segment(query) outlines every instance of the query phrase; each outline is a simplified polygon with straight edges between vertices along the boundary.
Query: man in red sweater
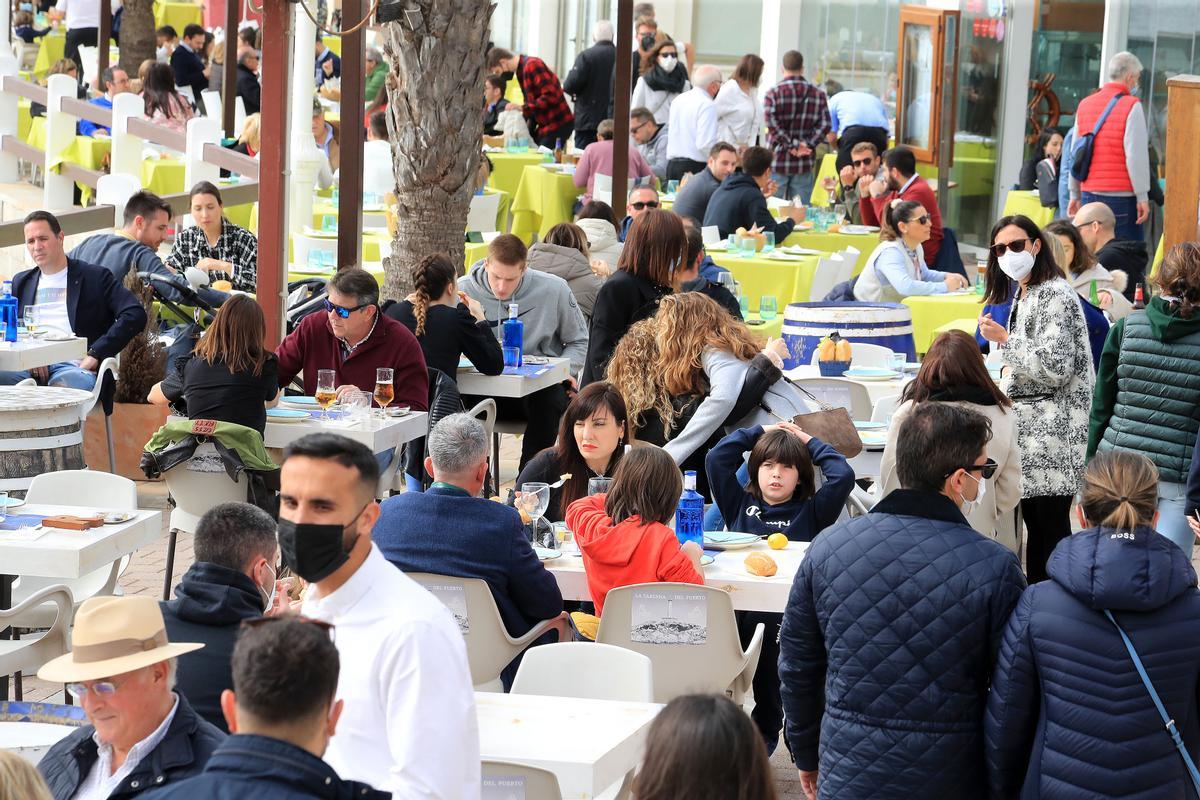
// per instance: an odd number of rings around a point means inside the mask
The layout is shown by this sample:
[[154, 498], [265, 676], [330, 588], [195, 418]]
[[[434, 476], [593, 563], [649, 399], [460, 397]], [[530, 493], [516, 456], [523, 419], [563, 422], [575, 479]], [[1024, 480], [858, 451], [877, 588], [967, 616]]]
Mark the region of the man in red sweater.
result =
[[402, 324], [381, 314], [378, 307], [379, 291], [375, 278], [365, 270], [352, 268], [339, 271], [327, 283], [326, 313], [313, 313], [303, 319], [295, 330], [284, 339], [277, 351], [280, 387], [285, 387], [302, 371], [305, 395], [315, 395], [318, 369], [335, 369], [339, 396], [352, 389], [374, 392], [377, 367], [393, 368], [394, 403], [422, 411], [428, 410], [428, 374], [422, 350], [415, 336]]
[[494, 47], [487, 54], [487, 66], [490, 73], [516, 78], [524, 96], [524, 105], [508, 107], [522, 111], [531, 129], [531, 134], [538, 144], [550, 148], [554, 148], [557, 141], [565, 145], [574, 128], [574, 118], [557, 76], [540, 58], [512, 53], [502, 48]]
[[885, 181], [876, 180], [871, 176], [860, 178], [859, 185], [860, 208], [863, 224], [879, 226], [885, 206], [896, 198], [918, 202], [927, 210], [931, 218], [931, 236], [923, 245], [925, 263], [932, 267], [936, 262], [943, 238], [943, 224], [935, 193], [926, 181], [917, 174], [915, 155], [911, 149], [901, 144], [885, 152], [883, 160], [887, 177]]

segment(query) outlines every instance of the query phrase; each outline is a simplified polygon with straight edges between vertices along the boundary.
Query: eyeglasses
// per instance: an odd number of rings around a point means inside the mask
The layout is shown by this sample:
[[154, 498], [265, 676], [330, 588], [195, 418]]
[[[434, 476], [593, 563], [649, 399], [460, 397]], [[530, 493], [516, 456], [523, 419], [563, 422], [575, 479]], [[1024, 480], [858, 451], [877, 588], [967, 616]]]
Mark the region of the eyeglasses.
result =
[[633, 209], [640, 211], [646, 208], [658, 208], [660, 204], [658, 201], [638, 201], [630, 204]]
[[944, 477], [949, 477], [958, 469], [962, 469], [968, 472], [979, 471], [982, 479], [988, 479], [992, 478], [998, 468], [998, 463], [991, 458], [987, 458], [984, 464], [973, 464], [960, 467], [949, 473]]
[[874, 162], [874, 158], [864, 158], [866, 159], [853, 160], [851, 162], [854, 167], [867, 166]]
[[1028, 238], [1023, 238], [1007, 243], [999, 243], [995, 244], [990, 247], [991, 252], [998, 258], [1004, 255], [1007, 249], [1014, 253], [1019, 253], [1024, 251], [1027, 243], [1033, 242]]
[[648, 121], [641, 124], [631, 128], [630, 131], [631, 134], [636, 134], [644, 127], [650, 123]]
[[325, 298], [324, 303], [324, 307], [327, 312], [334, 312], [343, 319], [347, 319], [351, 313], [358, 311], [373, 304], [366, 303], [350, 308], [345, 307], [334, 304], [329, 300]]
[[85, 683], [81, 682], [70, 683], [66, 684], [66, 691], [74, 698], [79, 700], [87, 695], [89, 691], [100, 697], [110, 697], [116, 693], [120, 687], [120, 685], [111, 681], [98, 681], [92, 683], [90, 687]]
[[1077, 229], [1081, 229], [1090, 225], [1097, 224], [1099, 220], [1092, 220], [1079, 223], [1073, 223], [1073, 226]]

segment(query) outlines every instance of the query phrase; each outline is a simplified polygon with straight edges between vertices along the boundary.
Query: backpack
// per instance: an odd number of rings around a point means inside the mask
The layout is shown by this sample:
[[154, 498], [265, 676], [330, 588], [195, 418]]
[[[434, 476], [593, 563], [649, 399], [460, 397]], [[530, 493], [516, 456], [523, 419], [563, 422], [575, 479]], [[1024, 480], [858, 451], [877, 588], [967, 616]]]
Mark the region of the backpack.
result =
[[1088, 178], [1092, 156], [1095, 137], [1099, 132], [1111, 112], [1117, 103], [1126, 93], [1120, 92], [1110, 99], [1091, 132], [1079, 136], [1072, 151], [1073, 159], [1071, 166], [1071, 176], [1081, 183]]

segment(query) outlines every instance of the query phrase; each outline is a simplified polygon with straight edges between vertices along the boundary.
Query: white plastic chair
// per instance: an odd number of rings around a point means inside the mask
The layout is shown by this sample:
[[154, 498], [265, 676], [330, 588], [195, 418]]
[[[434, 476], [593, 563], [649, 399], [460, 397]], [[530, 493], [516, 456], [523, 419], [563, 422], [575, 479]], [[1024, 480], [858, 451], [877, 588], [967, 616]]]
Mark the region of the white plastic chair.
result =
[[78, 47], [79, 57], [83, 70], [83, 82], [85, 86], [92, 86], [96, 81], [97, 76], [99, 72], [98, 63], [98, 47], [82, 45]]
[[[744, 652], [741, 647], [731, 598], [728, 593], [715, 587], [675, 583], [646, 583], [612, 589], [607, 593], [596, 642], [613, 645], [641, 653], [649, 658], [653, 664], [654, 702], [665, 703], [683, 694], [716, 692], [727, 694], [740, 706], [750, 685], [760, 656], [764, 627], [761, 623], [757, 625], [749, 646]], [[706, 607], [706, 640], [700, 644], [666, 644], [635, 642], [632, 636], [632, 616], [635, 593], [704, 595]]]
[[836, 256], [819, 258], [810, 289], [809, 302], [821, 302], [829, 293], [838, 282], [842, 263], [841, 259]]
[[176, 85], [175, 89], [177, 93], [189, 101], [193, 107], [196, 105], [196, 99], [193, 88], [190, 86], [184, 86]]
[[810, 378], [801, 378], [795, 381], [799, 386], [830, 406], [846, 408], [854, 420], [870, 420], [873, 408], [869, 392], [865, 386], [845, 378], [833, 377], [814, 377]]
[[202, 516], [214, 506], [228, 502], [245, 502], [247, 498], [247, 483], [241, 475], [236, 481], [229, 478], [213, 442], [204, 442], [198, 446], [190, 460], [181, 463], [164, 472], [163, 477], [175, 506], [171, 512], [163, 600], [169, 600], [177, 539], [179, 531], [194, 533]]
[[[592, 194], [593, 200], [604, 202], [611, 205], [614, 181], [612, 176], [600, 173], [596, 173], [594, 177], [593, 189]], [[637, 179], [631, 178], [627, 180], [627, 188], [626, 197], [631, 193], [636, 183]]]
[[867, 515], [878, 500], [869, 493], [855, 484], [845, 504], [847, 513], [850, 517]]
[[[478, 403], [471, 409], [466, 412], [472, 416], [480, 419], [484, 426], [487, 437], [491, 439], [497, 413], [495, 399], [487, 398]], [[393, 462], [381, 477], [380, 486], [382, 491], [383, 487], [390, 486], [393, 492], [402, 491], [406, 485], [403, 472], [396, 469], [401, 458], [394, 458]], [[493, 474], [496, 468], [493, 464]], [[381, 497], [386, 496], [380, 493]]]
[[[891, 368], [893, 351], [883, 346], [862, 342], [856, 342], [848, 337], [844, 337], [850, 341], [852, 349], [851, 365], [858, 367], [868, 367]], [[811, 364], [814, 365], [818, 364], [818, 353], [814, 351]]]
[[219, 120], [224, 119], [222, 114], [223, 108], [221, 94], [213, 89], [202, 90], [201, 95], [205, 109], [205, 116]]
[[630, 702], [653, 702], [654, 689], [652, 663], [647, 656], [621, 647], [589, 642], [563, 642], [538, 646], [525, 653], [519, 666], [510, 691], [514, 694], [569, 697]]
[[70, 591], [65, 585], [55, 584], [44, 589], [8, 610], [0, 610], [0, 629], [8, 627], [23, 627], [18, 620], [30, 611], [44, 604], [51, 604], [55, 614], [48, 630], [21, 639], [0, 640], [0, 675], [14, 675], [14, 696], [19, 701], [23, 699], [21, 673], [34, 673], [47, 662], [68, 652], [68, 627], [72, 618], [73, 599]]
[[12, 42], [15, 56], [18, 62], [18, 70], [23, 71], [31, 71], [35, 65], [38, 52], [40, 47], [38, 43], [25, 43], [23, 40], [17, 39]]
[[489, 232], [497, 230], [496, 218], [499, 212], [500, 202], [500, 194], [495, 192], [477, 194], [472, 196], [469, 209], [466, 227], [466, 231]]
[[898, 394], [881, 397], [875, 401], [870, 418], [871, 422], [888, 422], [902, 402], [902, 396]]
[[[523, 791], [513, 796], [520, 797], [524, 800], [561, 800], [563, 795], [556, 776], [553, 772], [539, 767], [516, 762], [486, 760], [482, 761], [482, 778], [518, 778], [523, 779]], [[483, 797], [491, 797], [486, 793]]]
[[[108, 357], [98, 366], [96, 383], [92, 391], [90, 400], [81, 405], [81, 424], [85, 423], [91, 412], [99, 403], [106, 376], [111, 374], [114, 386], [118, 379], [118, 362], [116, 358]], [[115, 451], [110, 414], [104, 413], [104, 420], [109, 466], [109, 472], [115, 475], [116, 471]]]
[[[560, 642], [571, 639], [569, 616], [564, 612], [552, 619], [540, 621], [524, 635], [514, 640], [508, 633], [487, 583], [480, 579], [454, 577], [425, 573], [407, 573], [409, 577], [421, 584], [445, 604], [450, 596], [449, 592], [438, 593], [437, 586], [449, 587], [456, 597], [465, 602], [466, 618], [459, 620], [460, 627], [464, 624], [468, 626], [464, 636], [473, 685], [480, 691], [501, 691], [500, 675], [505, 667], [536, 640], [550, 631], [556, 631]], [[463, 608], [454, 609], [447, 603], [458, 619]]]
[[292, 235], [292, 265], [307, 265], [310, 252], [324, 252], [330, 254], [329, 263], [336, 263], [336, 257], [338, 241], [334, 238], [313, 237], [298, 233]]
[[852, 246], [847, 246], [842, 252], [843, 265], [842, 271], [838, 278], [838, 282], [846, 281], [852, 278], [856, 266], [861, 253], [858, 249]]

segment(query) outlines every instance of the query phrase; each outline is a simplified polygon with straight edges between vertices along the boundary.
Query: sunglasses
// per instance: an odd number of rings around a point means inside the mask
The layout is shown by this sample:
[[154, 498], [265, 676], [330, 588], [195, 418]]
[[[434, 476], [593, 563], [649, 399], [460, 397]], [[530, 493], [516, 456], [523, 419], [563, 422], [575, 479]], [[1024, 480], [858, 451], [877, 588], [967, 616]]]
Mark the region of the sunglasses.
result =
[[639, 201], [631, 203], [631, 207], [635, 210], [642, 210], [646, 208], [658, 208], [660, 204], [658, 201]]
[[329, 299], [324, 299], [324, 307], [327, 312], [334, 312], [343, 319], [347, 319], [352, 313], [372, 305], [371, 303], [365, 303], [352, 308], [348, 308], [334, 304]]
[[852, 160], [851, 164], [855, 167], [866, 166], [871, 164], [874, 162], [874, 158], [864, 158], [866, 159]]
[[918, 223], [922, 225], [929, 225], [931, 218], [929, 214], [918, 216], [909, 221]]
[[[984, 464], [974, 464], [968, 465], [958, 468], [970, 472], [979, 471], [982, 479], [986, 480], [993, 477], [998, 468], [998, 463], [991, 458], [987, 458]], [[950, 472], [944, 477], [948, 477], [954, 473]]]
[[1024, 238], [1007, 243], [998, 243], [991, 246], [990, 250], [997, 258], [1002, 256], [1009, 250], [1014, 253], [1019, 253], [1024, 251], [1027, 243], [1031, 243], [1032, 239]]

